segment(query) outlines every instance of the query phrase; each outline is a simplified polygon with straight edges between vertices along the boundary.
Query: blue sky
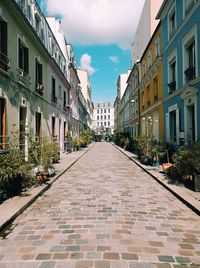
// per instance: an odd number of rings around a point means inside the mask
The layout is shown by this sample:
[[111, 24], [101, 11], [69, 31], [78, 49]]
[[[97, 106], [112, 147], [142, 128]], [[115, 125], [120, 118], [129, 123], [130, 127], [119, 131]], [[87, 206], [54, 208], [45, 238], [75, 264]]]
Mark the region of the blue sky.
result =
[[41, 8], [45, 15], [57, 16], [62, 18], [61, 26], [65, 34], [67, 42], [73, 45], [75, 57], [78, 62], [78, 67], [87, 69], [90, 75], [90, 78], [92, 90], [92, 99], [94, 102], [101, 101], [114, 101], [116, 97], [117, 87], [116, 85], [119, 74], [122, 73], [127, 72], [131, 65], [131, 45], [144, 2], [144, 0], [139, 1], [135, 0], [55, 0], [37, 0]]

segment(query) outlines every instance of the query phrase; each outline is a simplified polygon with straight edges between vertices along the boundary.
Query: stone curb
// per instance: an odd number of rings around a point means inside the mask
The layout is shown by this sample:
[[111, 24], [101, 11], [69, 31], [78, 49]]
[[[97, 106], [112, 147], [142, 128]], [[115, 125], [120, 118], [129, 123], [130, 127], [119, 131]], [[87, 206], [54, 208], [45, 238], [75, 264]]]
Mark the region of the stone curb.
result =
[[[40, 187], [32, 188], [34, 189], [30, 189], [24, 194], [29, 193], [32, 191], [35, 192], [31, 198], [27, 201], [22, 202], [23, 204], [11, 215], [10, 215], [8, 219], [7, 219], [2, 223], [0, 223], [0, 231], [1, 233], [6, 226], [7, 226], [14, 220], [23, 212], [32, 204], [36, 201], [36, 199], [49, 189], [54, 182], [56, 181], [66, 172], [81, 158], [96, 144], [94, 143], [93, 143], [76, 159], [66, 168], [57, 175], [49, 182], [45, 183], [47, 184], [43, 186], [39, 186], [41, 187], [41, 189], [37, 189]], [[1, 209], [1, 204], [0, 207]], [[18, 198], [17, 196], [16, 198]]]
[[112, 143], [112, 145], [127, 157], [137, 165], [148, 174], [155, 180], [171, 193], [188, 207], [194, 212], [198, 215], [200, 215], [200, 206], [199, 201], [197, 201], [191, 196], [182, 190], [181, 189], [178, 191], [174, 189], [169, 185], [163, 181], [161, 180], [153, 174], [151, 173], [153, 172], [149, 171], [138, 161], [129, 156], [125, 149], [123, 149]]

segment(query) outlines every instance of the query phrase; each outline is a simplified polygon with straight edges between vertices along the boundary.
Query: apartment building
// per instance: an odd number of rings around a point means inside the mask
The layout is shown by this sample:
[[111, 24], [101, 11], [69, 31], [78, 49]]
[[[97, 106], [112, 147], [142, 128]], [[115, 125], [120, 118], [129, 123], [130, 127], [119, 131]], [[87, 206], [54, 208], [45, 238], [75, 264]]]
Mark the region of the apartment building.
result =
[[96, 134], [106, 135], [110, 136], [109, 135], [113, 134], [114, 128], [114, 102], [110, 101], [111, 102], [102, 102], [94, 103], [93, 118], [93, 130], [94, 130]]

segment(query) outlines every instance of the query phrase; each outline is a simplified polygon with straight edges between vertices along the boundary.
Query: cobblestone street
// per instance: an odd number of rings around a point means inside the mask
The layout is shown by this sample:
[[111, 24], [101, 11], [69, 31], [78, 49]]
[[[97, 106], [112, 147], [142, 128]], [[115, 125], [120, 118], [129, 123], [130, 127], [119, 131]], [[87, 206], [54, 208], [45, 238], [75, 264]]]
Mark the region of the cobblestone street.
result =
[[61, 267], [72, 268], [84, 268], [88, 267], [103, 268], [165, 268], [200, 267], [200, 218], [148, 175], [140, 168], [110, 144], [102, 142], [96, 144], [68, 171], [55, 182], [49, 190], [13, 222], [10, 233], [5, 238], [0, 240], [0, 268], [36, 267], [47, 268]]

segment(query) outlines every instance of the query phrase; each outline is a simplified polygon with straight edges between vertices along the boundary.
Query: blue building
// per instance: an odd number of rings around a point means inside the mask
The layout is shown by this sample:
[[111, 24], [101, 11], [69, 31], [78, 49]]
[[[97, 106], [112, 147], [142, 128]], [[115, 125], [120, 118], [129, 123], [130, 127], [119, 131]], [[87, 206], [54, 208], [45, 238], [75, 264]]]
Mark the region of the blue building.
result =
[[178, 145], [192, 140], [200, 141], [200, 0], [164, 0], [156, 18], [161, 20], [162, 33], [163, 55], [163, 98], [164, 120], [164, 140], [174, 143]]

